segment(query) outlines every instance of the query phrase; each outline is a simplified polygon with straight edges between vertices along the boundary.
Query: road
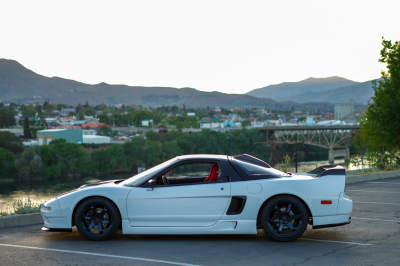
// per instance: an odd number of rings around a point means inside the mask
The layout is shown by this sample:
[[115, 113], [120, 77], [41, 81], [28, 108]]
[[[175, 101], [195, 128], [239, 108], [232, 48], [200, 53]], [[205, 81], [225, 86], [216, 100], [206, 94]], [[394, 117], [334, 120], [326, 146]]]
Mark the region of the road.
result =
[[119, 233], [111, 240], [103, 242], [93, 242], [85, 240], [75, 229], [72, 233], [52, 233], [40, 231], [40, 225], [4, 229], [0, 229], [0, 265], [147, 265], [287, 265], [400, 265], [400, 177], [382, 180], [347, 185], [346, 193], [352, 197], [354, 202], [354, 209], [352, 215], [352, 223], [346, 226], [314, 230], [309, 227], [302, 237], [294, 242], [286, 243], [281, 243], [273, 241], [260, 230], [257, 235], [190, 236], [130, 235], [123, 235]]

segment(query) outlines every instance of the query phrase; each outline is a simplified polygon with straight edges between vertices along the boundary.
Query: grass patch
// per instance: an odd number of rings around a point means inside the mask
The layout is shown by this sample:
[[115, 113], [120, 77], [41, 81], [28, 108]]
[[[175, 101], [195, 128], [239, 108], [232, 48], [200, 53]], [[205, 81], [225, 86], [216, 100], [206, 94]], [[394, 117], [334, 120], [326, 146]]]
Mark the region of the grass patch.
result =
[[44, 201], [43, 202], [39, 201], [35, 201], [28, 198], [23, 198], [25, 199], [20, 199], [15, 201], [12, 206], [13, 207], [2, 208], [4, 207], [0, 206], [0, 216], [9, 216], [19, 214], [37, 213], [40, 212], [40, 208]]

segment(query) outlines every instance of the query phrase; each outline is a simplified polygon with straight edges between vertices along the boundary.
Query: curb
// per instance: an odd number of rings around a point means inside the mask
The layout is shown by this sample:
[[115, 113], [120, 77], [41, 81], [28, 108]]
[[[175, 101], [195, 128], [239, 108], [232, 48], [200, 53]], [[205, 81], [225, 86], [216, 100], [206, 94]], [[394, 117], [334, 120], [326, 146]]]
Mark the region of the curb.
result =
[[370, 181], [384, 179], [388, 178], [399, 177], [400, 175], [400, 171], [391, 171], [389, 172], [373, 173], [369, 174], [359, 175], [347, 176], [346, 179], [346, 184], [357, 183], [366, 181]]
[[42, 213], [33, 213], [29, 214], [15, 215], [10, 216], [0, 217], [0, 229], [14, 227], [32, 225], [39, 224], [43, 224], [43, 220], [41, 214]]

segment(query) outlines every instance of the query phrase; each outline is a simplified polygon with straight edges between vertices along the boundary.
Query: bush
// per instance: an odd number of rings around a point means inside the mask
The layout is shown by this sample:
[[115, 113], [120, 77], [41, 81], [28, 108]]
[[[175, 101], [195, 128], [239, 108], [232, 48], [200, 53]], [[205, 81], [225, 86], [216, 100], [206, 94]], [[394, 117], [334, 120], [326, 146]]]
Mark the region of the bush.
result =
[[4, 209], [0, 206], [0, 216], [8, 216], [17, 214], [21, 214], [36, 213], [40, 212], [40, 209], [41, 205], [45, 202], [34, 201], [34, 200], [23, 198], [25, 199], [20, 199], [14, 202], [12, 206], [8, 208]]
[[4, 177], [8, 176], [13, 173], [16, 172], [17, 168], [15, 163], [15, 159], [13, 153], [10, 151], [3, 148], [0, 148], [0, 177]]
[[7, 131], [1, 131], [0, 134], [0, 148], [3, 148], [9, 150], [13, 153], [16, 154], [21, 153], [24, 149], [23, 143], [22, 139], [16, 136], [12, 133]]

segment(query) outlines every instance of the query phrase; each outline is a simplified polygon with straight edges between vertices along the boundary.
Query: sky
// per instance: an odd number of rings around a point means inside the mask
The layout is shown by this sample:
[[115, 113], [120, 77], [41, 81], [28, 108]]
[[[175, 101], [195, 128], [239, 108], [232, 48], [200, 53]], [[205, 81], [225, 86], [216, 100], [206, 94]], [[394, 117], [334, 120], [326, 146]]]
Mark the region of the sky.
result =
[[400, 0], [328, 1], [250, 1], [187, 0], [181, 1], [168, 0], [158, 1], [87, 1], [22, 1], [0, 0], [0, 58], [13, 59], [35, 72], [48, 77], [56, 76], [91, 84], [102, 82], [135, 86], [191, 87], [202, 91], [218, 91], [226, 93], [243, 93], [272, 84], [298, 81], [311, 77], [339, 76], [360, 82], [378, 78], [385, 65], [379, 62], [382, 36], [393, 41], [400, 40], [400, 24], [399, 20]]

